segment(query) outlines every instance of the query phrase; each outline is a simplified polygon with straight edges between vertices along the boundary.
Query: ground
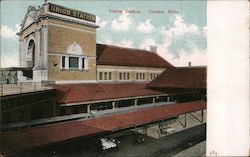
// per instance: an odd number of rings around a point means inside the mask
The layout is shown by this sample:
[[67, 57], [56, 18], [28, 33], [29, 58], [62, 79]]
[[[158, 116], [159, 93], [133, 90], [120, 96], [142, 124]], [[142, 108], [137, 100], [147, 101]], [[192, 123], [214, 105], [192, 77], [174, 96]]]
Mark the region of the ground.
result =
[[200, 157], [205, 157], [206, 155], [205, 149], [206, 147], [206, 141], [204, 141], [202, 142], [197, 144], [193, 146], [178, 153], [172, 156], [175, 157], [179, 157], [190, 156], [188, 157], [192, 156], [195, 157], [193, 156]]

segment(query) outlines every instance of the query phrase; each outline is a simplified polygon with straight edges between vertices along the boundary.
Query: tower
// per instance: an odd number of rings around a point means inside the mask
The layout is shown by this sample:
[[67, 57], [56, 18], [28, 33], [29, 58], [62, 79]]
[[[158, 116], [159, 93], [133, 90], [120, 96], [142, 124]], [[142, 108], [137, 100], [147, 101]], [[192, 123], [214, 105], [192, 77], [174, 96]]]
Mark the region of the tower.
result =
[[25, 81], [30, 80], [35, 82], [40, 81], [53, 81], [57, 83], [92, 82], [96, 82], [96, 30], [98, 27], [95, 23], [96, 17], [95, 15], [76, 10], [71, 9], [51, 3], [45, 3], [42, 7], [36, 8], [32, 6], [29, 7], [22, 23], [20, 32], [18, 32], [20, 44], [20, 67], [30, 68], [31, 75], [20, 76], [20, 80]]

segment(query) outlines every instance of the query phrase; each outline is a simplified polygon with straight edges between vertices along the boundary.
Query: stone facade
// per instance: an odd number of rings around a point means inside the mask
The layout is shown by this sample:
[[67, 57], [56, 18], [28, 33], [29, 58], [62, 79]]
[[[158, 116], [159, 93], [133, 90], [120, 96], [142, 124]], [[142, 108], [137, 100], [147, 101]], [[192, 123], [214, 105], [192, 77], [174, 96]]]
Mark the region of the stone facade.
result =
[[[20, 43], [20, 67], [28, 67], [32, 68], [33, 74], [32, 78], [24, 77], [21, 72], [18, 76], [21, 81], [53, 81], [57, 82], [62, 80], [67, 81], [96, 81], [96, 29], [98, 27], [95, 23], [59, 14], [49, 11], [49, 6], [52, 4], [45, 3], [41, 8], [37, 9], [33, 7], [29, 7], [26, 15], [23, 21], [21, 30], [18, 34]], [[73, 63], [79, 65], [79, 69], [71, 68], [72, 61], [70, 61], [75, 58], [78, 58], [77, 63]], [[71, 46], [78, 46], [79, 51], [75, 49], [76, 48]], [[61, 66], [67, 63], [66, 68]], [[62, 60], [63, 56], [67, 59]], [[70, 47], [75, 50], [69, 50]], [[66, 63], [62, 63], [62, 61], [66, 61]]]

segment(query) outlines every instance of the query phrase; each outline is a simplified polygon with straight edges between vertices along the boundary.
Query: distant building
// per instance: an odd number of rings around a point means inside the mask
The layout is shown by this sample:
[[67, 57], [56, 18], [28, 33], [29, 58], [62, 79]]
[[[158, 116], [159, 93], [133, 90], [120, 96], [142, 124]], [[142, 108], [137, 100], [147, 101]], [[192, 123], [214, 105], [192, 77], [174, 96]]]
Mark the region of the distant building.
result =
[[18, 80], [17, 75], [17, 71], [12, 69], [13, 68], [3, 68], [1, 69], [0, 70], [0, 84], [16, 84]]

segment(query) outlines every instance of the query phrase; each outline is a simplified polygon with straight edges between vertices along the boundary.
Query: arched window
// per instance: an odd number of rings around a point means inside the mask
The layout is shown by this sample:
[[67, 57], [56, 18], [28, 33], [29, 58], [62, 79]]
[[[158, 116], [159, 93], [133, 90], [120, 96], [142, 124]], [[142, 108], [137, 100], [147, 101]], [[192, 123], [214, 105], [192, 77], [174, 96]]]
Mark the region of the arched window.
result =
[[74, 43], [70, 45], [67, 49], [67, 54], [65, 54], [62, 56], [61, 57], [61, 63], [60, 65], [61, 69], [74, 70], [78, 69], [79, 70], [89, 70], [88, 65], [88, 58], [85, 54], [84, 56], [81, 46], [74, 42]]
[[35, 44], [34, 40], [31, 39], [29, 42], [28, 47], [28, 54], [26, 55], [31, 56], [31, 60], [28, 60], [27, 62], [27, 66], [30, 67], [34, 67], [35, 65]]

